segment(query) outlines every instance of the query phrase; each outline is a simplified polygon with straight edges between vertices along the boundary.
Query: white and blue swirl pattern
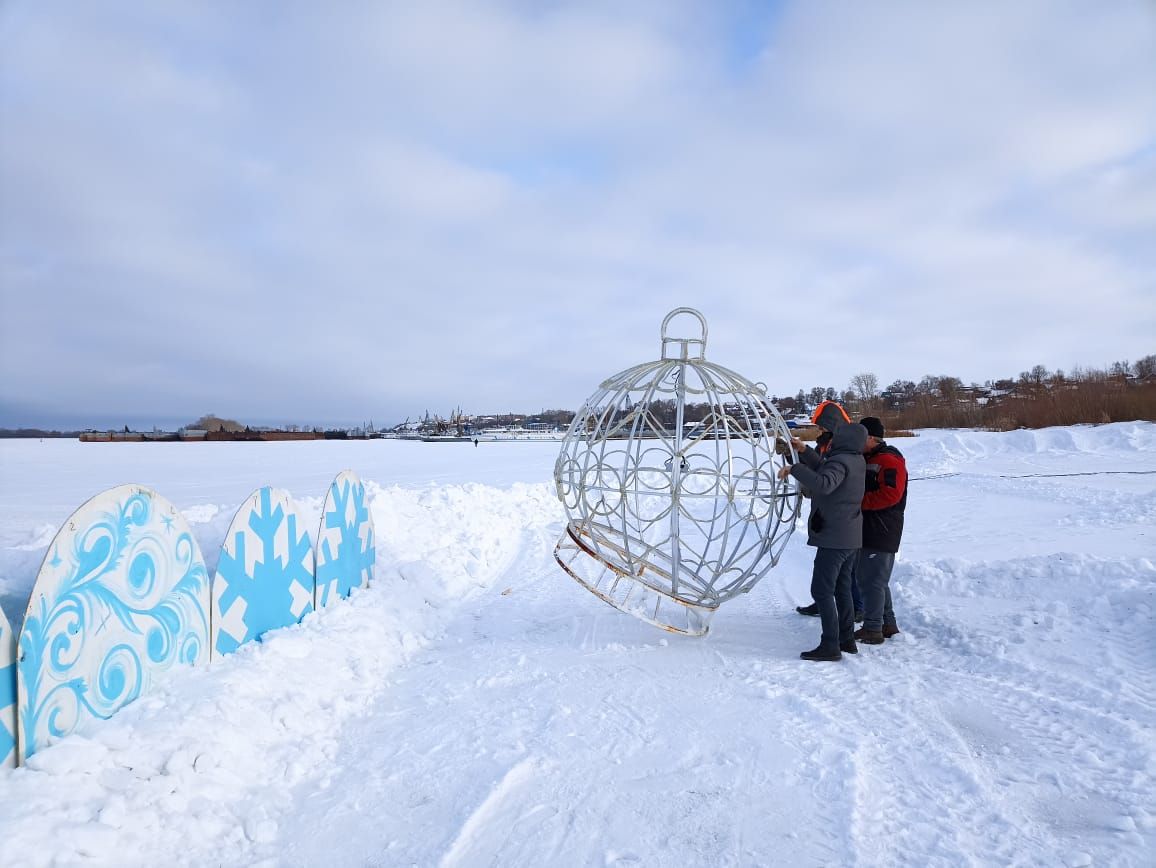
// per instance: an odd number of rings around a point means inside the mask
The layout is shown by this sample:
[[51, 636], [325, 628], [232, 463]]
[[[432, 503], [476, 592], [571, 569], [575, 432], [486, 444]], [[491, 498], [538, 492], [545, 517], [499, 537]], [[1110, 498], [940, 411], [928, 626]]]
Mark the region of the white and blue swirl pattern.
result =
[[51, 544], [35, 584], [18, 642], [20, 755], [25, 758], [74, 730], [88, 718], [106, 718], [148, 690], [159, 676], [176, 665], [205, 663], [209, 657], [209, 585], [204, 561], [183, 517], [172, 505], [148, 488], [124, 485], [108, 490], [87, 502], [73, 514]]
[[366, 500], [365, 486], [352, 471], [342, 471], [331, 485], [323, 506], [321, 526], [318, 536], [316, 606], [321, 608], [350, 595], [353, 587], [366, 587], [372, 579], [375, 556], [374, 528]]
[[0, 609], [0, 768], [13, 767], [16, 762], [16, 685], [17, 681], [15, 664], [16, 656], [16, 641], [4, 612]]

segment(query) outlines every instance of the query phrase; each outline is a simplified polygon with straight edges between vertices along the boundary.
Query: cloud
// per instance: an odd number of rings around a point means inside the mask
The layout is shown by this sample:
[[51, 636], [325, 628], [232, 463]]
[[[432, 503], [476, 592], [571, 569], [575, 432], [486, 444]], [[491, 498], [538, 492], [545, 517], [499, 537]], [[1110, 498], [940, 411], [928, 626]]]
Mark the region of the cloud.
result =
[[1156, 300], [1156, 14], [1149, 4], [987, 3], [580, 4], [460, 3], [85, 5], [23, 2], [0, 8], [0, 367], [3, 404], [75, 413], [77, 419], [129, 413], [181, 419], [211, 411], [241, 417], [382, 422], [460, 405], [470, 412], [577, 405], [609, 373], [658, 355], [658, 327], [667, 310], [685, 304], [702, 308], [710, 323], [709, 357], [783, 393], [819, 384], [843, 387], [855, 373], [872, 369], [883, 383], [933, 372], [983, 381], [1032, 367], [1094, 365], [1153, 352]]

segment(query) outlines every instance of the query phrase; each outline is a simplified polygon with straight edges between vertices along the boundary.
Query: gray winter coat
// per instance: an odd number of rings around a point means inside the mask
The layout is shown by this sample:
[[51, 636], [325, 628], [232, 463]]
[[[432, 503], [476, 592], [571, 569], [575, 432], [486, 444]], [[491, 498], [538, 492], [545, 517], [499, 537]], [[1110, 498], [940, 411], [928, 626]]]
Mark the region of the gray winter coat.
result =
[[803, 461], [792, 466], [791, 475], [810, 493], [811, 503], [808, 525], [808, 544], [815, 547], [845, 549], [861, 548], [863, 518], [861, 508], [865, 486], [865, 460], [863, 456], [867, 433], [861, 424], [848, 424], [837, 428], [828, 451], [822, 457], [809, 448], [800, 457]]

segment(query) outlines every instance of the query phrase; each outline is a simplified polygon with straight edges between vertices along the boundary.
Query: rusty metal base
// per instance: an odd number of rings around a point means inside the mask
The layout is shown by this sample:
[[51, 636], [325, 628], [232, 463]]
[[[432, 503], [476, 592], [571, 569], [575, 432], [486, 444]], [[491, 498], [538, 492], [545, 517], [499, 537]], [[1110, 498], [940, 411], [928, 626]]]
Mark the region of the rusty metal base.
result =
[[670, 632], [693, 636], [704, 636], [709, 632], [710, 621], [717, 609], [685, 603], [659, 591], [604, 560], [584, 542], [569, 525], [555, 547], [554, 556], [559, 565], [580, 584], [608, 604], [626, 613]]

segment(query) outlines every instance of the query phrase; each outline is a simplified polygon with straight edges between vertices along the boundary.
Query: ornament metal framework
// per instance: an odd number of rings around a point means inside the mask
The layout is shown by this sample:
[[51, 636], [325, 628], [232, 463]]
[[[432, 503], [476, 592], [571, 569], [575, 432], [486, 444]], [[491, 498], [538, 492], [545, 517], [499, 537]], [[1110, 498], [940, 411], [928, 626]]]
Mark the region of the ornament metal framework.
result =
[[[789, 429], [762, 386], [705, 359], [707, 325], [704, 316], [694, 308], [680, 307], [667, 314], [661, 325], [661, 359], [626, 369], [604, 381], [584, 404], [568, 430], [555, 465], [555, 485], [569, 520], [555, 550], [555, 559], [570, 576], [610, 605], [672, 632], [704, 636], [719, 604], [750, 590], [777, 563], [800, 514], [801, 496], [792, 478], [780, 482], [776, 473], [788, 455], [794, 460]], [[669, 337], [670, 322], [680, 314], [698, 319], [700, 337]]]

